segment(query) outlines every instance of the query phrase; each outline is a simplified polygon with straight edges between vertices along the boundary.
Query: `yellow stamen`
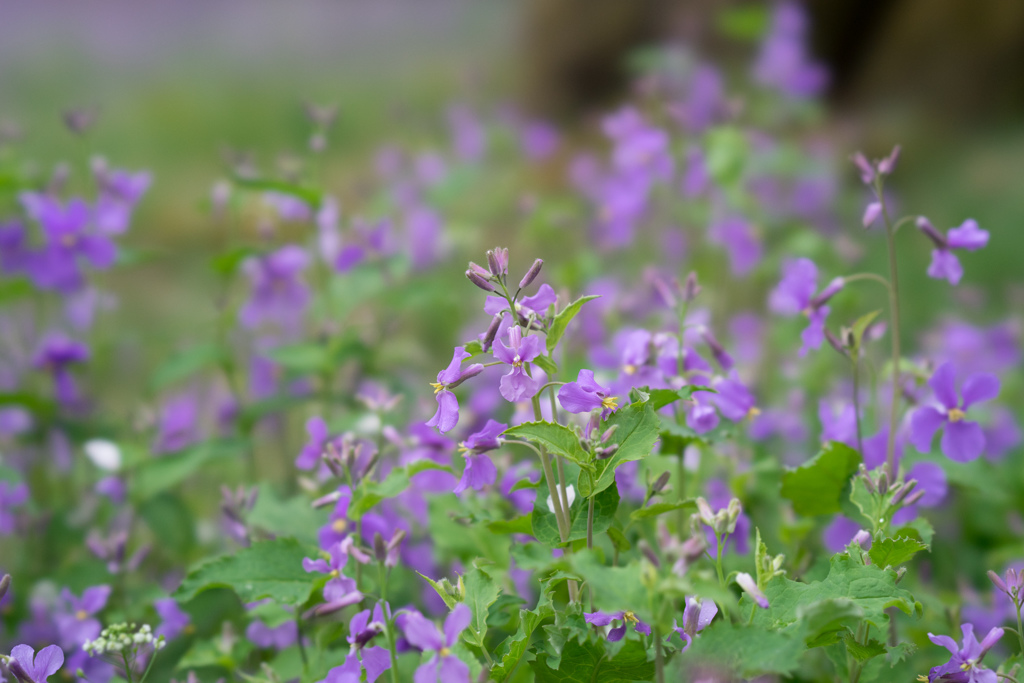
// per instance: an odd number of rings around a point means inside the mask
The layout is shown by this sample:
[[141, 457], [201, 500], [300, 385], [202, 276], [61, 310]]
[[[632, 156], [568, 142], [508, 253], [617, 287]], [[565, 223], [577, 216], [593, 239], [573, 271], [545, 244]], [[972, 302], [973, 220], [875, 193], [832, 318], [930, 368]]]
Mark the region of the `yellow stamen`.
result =
[[332, 524], [332, 530], [337, 533], [344, 533], [348, 527], [348, 523], [346, 519], [336, 519]]
[[442, 657], [447, 657], [451, 655], [451, 651], [450, 649], [446, 647], [442, 647], [439, 651], [439, 655]]
[[434, 388], [435, 395], [441, 392], [446, 386], [442, 383], [438, 382], [434, 382], [429, 384]]
[[628, 364], [623, 366], [623, 370], [627, 375], [631, 375], [635, 374], [637, 370], [637, 366], [632, 364]]
[[77, 241], [77, 236], [70, 234], [68, 234], [61, 237], [61, 242], [64, 247], [70, 248], [76, 245]]
[[752, 419], [760, 415], [762, 411], [758, 407], [753, 406], [749, 409], [746, 417]]
[[85, 610], [78, 610], [75, 615], [78, 620], [83, 621], [87, 619], [89, 615], [88, 614]]
[[623, 618], [625, 622], [638, 623], [639, 620], [632, 611], [627, 611], [623, 613]]
[[337, 578], [341, 575], [339, 570], [332, 570], [329, 574], [330, 579], [331, 578]]
[[616, 410], [618, 406], [617, 404], [618, 398], [614, 396], [603, 398], [602, 403], [602, 407], [609, 410]]
[[947, 414], [950, 421], [954, 423], [958, 422], [964, 419], [966, 415], [964, 411], [958, 408], [950, 408]]

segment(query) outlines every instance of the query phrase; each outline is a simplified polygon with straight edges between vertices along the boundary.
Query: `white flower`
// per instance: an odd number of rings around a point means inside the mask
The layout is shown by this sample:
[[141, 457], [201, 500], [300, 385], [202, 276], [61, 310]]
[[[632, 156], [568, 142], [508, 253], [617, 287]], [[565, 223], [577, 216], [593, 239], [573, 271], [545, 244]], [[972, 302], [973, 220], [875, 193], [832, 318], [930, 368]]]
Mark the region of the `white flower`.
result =
[[[575, 491], [573, 485], [569, 485], [565, 490], [567, 502], [570, 508], [576, 497]], [[548, 509], [553, 513], [555, 511], [552, 499], [553, 498], [549, 495], [546, 500]], [[562, 488], [561, 485], [556, 484], [556, 489], [561, 497]]]
[[86, 442], [83, 446], [85, 453], [94, 464], [101, 469], [113, 472], [118, 471], [122, 465], [122, 455], [119, 447], [114, 443], [110, 441], [101, 439], [93, 439]]

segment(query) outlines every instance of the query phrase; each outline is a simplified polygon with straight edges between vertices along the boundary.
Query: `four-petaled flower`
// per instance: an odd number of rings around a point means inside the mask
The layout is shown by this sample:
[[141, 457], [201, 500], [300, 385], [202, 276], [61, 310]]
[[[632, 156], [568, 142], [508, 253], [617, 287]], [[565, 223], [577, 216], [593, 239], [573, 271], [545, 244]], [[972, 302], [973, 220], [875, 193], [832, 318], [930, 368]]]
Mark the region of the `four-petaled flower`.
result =
[[840, 277], [833, 279], [821, 292], [816, 295], [818, 272], [816, 265], [809, 259], [802, 258], [786, 263], [783, 269], [783, 277], [779, 284], [771, 293], [769, 299], [769, 308], [776, 313], [789, 316], [803, 314], [809, 319], [809, 326], [800, 334], [803, 342], [799, 355], [804, 356], [809, 349], [816, 349], [820, 347], [825, 337], [825, 321], [830, 310], [826, 304], [844, 285], [844, 279]]
[[591, 613], [584, 613], [586, 623], [599, 627], [609, 626], [613, 621], [622, 621], [621, 625], [610, 629], [607, 634], [607, 639], [612, 642], [620, 641], [624, 637], [627, 625], [632, 624], [636, 632], [646, 635], [651, 635], [651, 627], [640, 619], [631, 611], [626, 610], [610, 613], [599, 611]]
[[56, 673], [64, 663], [64, 655], [62, 649], [55, 644], [44, 648], [36, 655], [32, 647], [23, 644], [15, 646], [12, 650], [8, 667], [12, 675], [21, 683], [47, 683], [48, 677]]
[[470, 679], [469, 667], [451, 652], [463, 630], [468, 627], [472, 617], [471, 609], [463, 603], [458, 603], [445, 620], [443, 633], [439, 631], [433, 623], [417, 612], [407, 614], [403, 626], [406, 638], [411, 645], [425, 651], [435, 652], [431, 658], [419, 666], [414, 675], [414, 683], [469, 683]]
[[457, 398], [451, 390], [466, 380], [480, 373], [483, 369], [482, 364], [471, 364], [464, 371], [461, 367], [461, 362], [472, 355], [462, 347], [455, 347], [452, 360], [447, 368], [437, 373], [437, 381], [430, 384], [434, 389], [438, 407], [436, 414], [425, 424], [436, 428], [443, 433], [449, 431], [455, 427], [459, 418], [459, 406]]
[[100, 622], [92, 616], [105, 607], [112, 588], [106, 584], [87, 588], [79, 599], [66, 588], [61, 592], [61, 597], [65, 604], [55, 618], [60, 636], [60, 644], [64, 647], [70, 649], [81, 646], [86, 641], [93, 640], [99, 636], [102, 629]]
[[930, 238], [935, 246], [927, 273], [931, 278], [946, 279], [951, 285], [957, 285], [962, 277], [963, 268], [953, 250], [975, 251], [986, 246], [989, 239], [989, 232], [980, 229], [975, 219], [967, 219], [957, 228], [951, 228], [944, 237], [924, 216], [917, 218], [917, 227]]
[[454, 489], [455, 494], [460, 494], [468, 488], [472, 488], [478, 491], [494, 483], [497, 475], [497, 469], [488, 456], [483, 454], [499, 447], [503, 440], [499, 437], [509, 426], [489, 419], [484, 427], [470, 436], [460, 444], [459, 451], [464, 455], [466, 464], [462, 477]]
[[963, 647], [958, 649], [955, 640], [949, 636], [928, 634], [929, 639], [935, 644], [946, 648], [951, 654], [950, 660], [945, 664], [931, 669], [928, 678], [929, 683], [997, 683], [998, 679], [996, 672], [979, 666], [986, 652], [1004, 635], [1004, 630], [998, 627], [992, 628], [980, 644], [975, 637], [972, 624], [964, 624], [961, 626], [963, 637]]
[[967, 410], [974, 404], [990, 400], [997, 396], [1000, 386], [999, 378], [987, 373], [974, 373], [964, 381], [961, 392], [962, 400], [958, 398], [955, 385], [956, 372], [952, 362], [946, 362], [937, 369], [929, 381], [937, 400], [937, 405], [923, 406], [916, 409], [911, 418], [911, 441], [919, 452], [928, 452], [934, 435], [940, 427], [944, 427], [941, 443], [942, 452], [951, 459], [960, 462], [969, 462], [981, 455], [985, 446], [984, 432], [979, 425], [966, 419]]
[[325, 604], [316, 607], [314, 611], [316, 615], [325, 615], [361, 601], [364, 596], [359, 591], [355, 580], [345, 576], [341, 572], [347, 561], [349, 554], [340, 542], [329, 550], [329, 561], [322, 558], [314, 560], [305, 557], [302, 564], [305, 571], [327, 573], [330, 577], [323, 589]]
[[501, 395], [510, 402], [514, 403], [524, 399], [532, 398], [540, 388], [539, 381], [528, 375], [524, 366], [538, 357], [542, 351], [542, 343], [538, 335], [523, 336], [521, 327], [514, 325], [508, 330], [509, 346], [502, 342], [494, 347], [493, 354], [502, 362], [512, 366], [512, 370], [501, 378], [499, 388]]
[[611, 390], [597, 383], [591, 370], [584, 369], [579, 371], [577, 380], [563, 385], [558, 392], [558, 399], [564, 409], [572, 413], [587, 413], [600, 408], [602, 419], [606, 419], [611, 412], [618, 410], [617, 397], [610, 395]]
[[717, 605], [711, 600], [700, 601], [693, 597], [686, 598], [686, 606], [684, 610], [682, 627], [675, 626], [674, 630], [684, 642], [683, 651], [687, 649], [692, 643], [697, 634], [709, 625], [716, 615], [718, 611]]

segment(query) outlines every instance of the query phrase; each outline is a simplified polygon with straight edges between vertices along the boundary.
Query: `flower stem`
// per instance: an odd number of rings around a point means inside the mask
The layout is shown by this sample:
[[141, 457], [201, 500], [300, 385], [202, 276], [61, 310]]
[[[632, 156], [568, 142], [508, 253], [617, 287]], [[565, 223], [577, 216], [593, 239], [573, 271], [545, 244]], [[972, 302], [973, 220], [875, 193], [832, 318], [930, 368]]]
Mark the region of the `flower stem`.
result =
[[895, 440], [898, 423], [900, 391], [899, 385], [900, 375], [899, 365], [901, 357], [900, 346], [900, 320], [898, 274], [895, 238], [895, 231], [888, 214], [880, 180], [877, 182], [876, 191], [881, 205], [885, 226], [888, 250], [889, 270], [889, 288], [892, 355], [892, 384], [889, 433], [888, 433], [886, 462], [890, 478], [894, 478], [897, 472], [895, 450]]
[[387, 595], [388, 573], [384, 563], [380, 562], [378, 566], [379, 570], [380, 591], [381, 591], [380, 603], [385, 625], [391, 665], [389, 670], [392, 683], [399, 683], [398, 673], [396, 643], [396, 639], [394, 631], [395, 625], [390, 612], [387, 601]]
[[853, 405], [855, 412], [855, 419], [857, 443], [858, 449], [863, 457], [863, 444], [859, 388], [859, 348], [855, 348], [854, 352], [858, 355], [852, 359], [853, 379]]
[[656, 677], [656, 683], [665, 683], [665, 660], [662, 641], [662, 635], [659, 628], [655, 627], [653, 633], [656, 657], [655, 661]]
[[587, 546], [588, 550], [593, 548], [593, 526], [595, 510], [594, 496], [590, 496], [588, 503], [587, 532]]
[[1024, 628], [1022, 628], [1022, 623], [1021, 610], [1022, 604], [1020, 598], [1014, 598], [1014, 602], [1017, 624], [1017, 633], [1022, 655], [1024, 657]]

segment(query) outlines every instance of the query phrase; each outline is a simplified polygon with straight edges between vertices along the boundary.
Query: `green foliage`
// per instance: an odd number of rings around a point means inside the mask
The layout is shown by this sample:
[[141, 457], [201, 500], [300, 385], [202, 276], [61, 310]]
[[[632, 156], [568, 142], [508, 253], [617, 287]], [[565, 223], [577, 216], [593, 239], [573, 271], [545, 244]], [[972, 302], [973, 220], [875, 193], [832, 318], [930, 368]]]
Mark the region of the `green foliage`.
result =
[[431, 460], [423, 459], [414, 462], [405, 467], [393, 469], [382, 482], [369, 482], [357, 488], [353, 495], [348, 511], [348, 517], [354, 520], [360, 519], [365, 513], [384, 500], [392, 498], [400, 494], [410, 485], [412, 477], [421, 472], [431, 470], [439, 470], [451, 472], [451, 468], [439, 464]]
[[696, 509], [696, 502], [692, 498], [687, 500], [676, 502], [662, 502], [649, 505], [643, 508], [639, 508], [630, 512], [630, 520], [637, 521], [646, 519], [670, 512], [682, 509]]
[[842, 493], [861, 462], [861, 457], [855, 450], [839, 442], [829, 442], [813, 459], [797, 468], [788, 470], [783, 474], [781, 495], [792, 502], [795, 511], [802, 515], [822, 515], [840, 512]]
[[243, 440], [234, 438], [223, 438], [208, 441], [189, 447], [179, 452], [147, 459], [135, 470], [131, 490], [132, 495], [140, 500], [144, 500], [176, 485], [199, 471], [201, 467], [210, 461], [220, 459], [241, 458], [245, 453], [247, 446]]
[[546, 347], [549, 356], [553, 353], [571, 321], [575, 318], [584, 304], [599, 297], [598, 295], [582, 296], [570, 304], [556, 314], [548, 329], [546, 337]]
[[515, 633], [507, 637], [497, 649], [498, 656], [494, 667], [490, 668], [490, 679], [502, 683], [509, 679], [528, 651], [533, 633], [544, 617], [536, 611], [521, 610], [519, 614], [519, 625]]
[[159, 390], [185, 379], [197, 372], [206, 368], [222, 363], [227, 356], [227, 351], [218, 345], [214, 344], [200, 344], [192, 347], [173, 356], [158, 367], [153, 373], [151, 383], [154, 389]]
[[[545, 481], [538, 489], [531, 518], [533, 534], [540, 542], [552, 547], [561, 545], [556, 516], [547, 508], [547, 499], [550, 494]], [[594, 508], [593, 532], [595, 536], [606, 531], [611, 525], [620, 501], [620, 497], [616, 486], [612, 485], [594, 496]], [[588, 508], [585, 499], [578, 494], [569, 509], [570, 529], [568, 541], [586, 539]], [[567, 463], [564, 470], [568, 481], [579, 471], [575, 466]]]
[[611, 457], [594, 463], [593, 486], [587, 472], [579, 476], [579, 491], [585, 497], [601, 492], [614, 483], [615, 471], [623, 463], [642, 459], [649, 454], [658, 438], [660, 423], [658, 416], [649, 402], [637, 401], [618, 410], [610, 415], [608, 419], [602, 422], [599, 429], [601, 433], [615, 425], [616, 429], [609, 440], [608, 444], [615, 444], [619, 447]]
[[488, 608], [497, 601], [500, 593], [500, 586], [489, 574], [474, 566], [464, 575], [465, 593], [465, 604], [470, 607], [473, 616], [470, 626], [475, 636], [475, 642], [483, 646], [483, 638], [487, 631], [487, 624]]
[[309, 600], [317, 575], [305, 572], [301, 562], [305, 557], [316, 558], [319, 551], [304, 546], [294, 539], [283, 538], [274, 540], [256, 542], [250, 547], [229, 555], [203, 562], [191, 569], [173, 597], [183, 602], [206, 590], [219, 587], [225, 587], [234, 590], [243, 602], [253, 602], [266, 598], [272, 598], [279, 603], [291, 605], [300, 605]]
[[805, 650], [803, 639], [798, 635], [771, 630], [761, 625], [735, 625], [719, 621], [705, 630], [683, 656], [687, 665], [693, 667], [703, 664], [719, 667], [724, 666], [746, 678], [774, 674], [788, 674], [796, 670], [801, 656]]
[[894, 538], [875, 539], [872, 544], [869, 553], [872, 563], [880, 568], [896, 567], [909, 561], [920, 551], [929, 549], [927, 545], [915, 539], [903, 537], [892, 539]]
[[573, 430], [568, 427], [555, 423], [545, 422], [528, 422], [511, 427], [504, 432], [505, 436], [521, 438], [546, 448], [550, 453], [560, 455], [575, 463], [582, 465], [588, 461], [588, 455], [581, 445], [579, 435]]
[[530, 665], [537, 683], [591, 683], [598, 681], [605, 683], [626, 683], [636, 681], [650, 681], [654, 674], [654, 663], [648, 661], [646, 650], [636, 641], [628, 641], [614, 656], [610, 656], [603, 640], [588, 639], [582, 642], [569, 639], [562, 650], [557, 669], [552, 669], [549, 665], [550, 656], [546, 653], [541, 653]]

